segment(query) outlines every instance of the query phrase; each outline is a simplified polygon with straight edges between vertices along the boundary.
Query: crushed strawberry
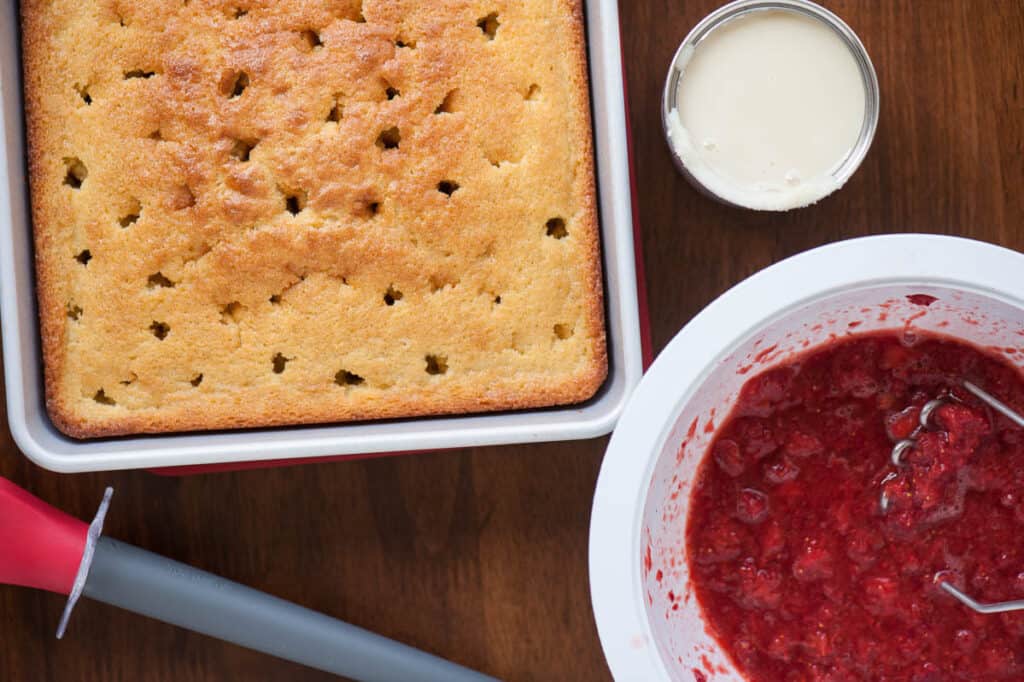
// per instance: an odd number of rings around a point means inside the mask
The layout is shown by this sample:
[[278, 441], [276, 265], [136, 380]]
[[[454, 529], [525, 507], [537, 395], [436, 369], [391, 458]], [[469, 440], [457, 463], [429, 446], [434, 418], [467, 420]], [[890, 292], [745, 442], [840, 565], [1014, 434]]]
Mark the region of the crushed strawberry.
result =
[[[964, 607], [940, 587], [945, 581], [986, 602], [1024, 598], [1024, 431], [992, 413], [958, 385], [966, 377], [1018, 409], [1024, 409], [1024, 379], [1014, 367], [971, 347], [918, 333], [912, 344], [893, 333], [846, 338], [810, 352], [776, 371], [759, 375], [741, 391], [734, 413], [720, 425], [692, 496], [686, 540], [694, 591], [713, 632], [747, 679], [804, 682], [964, 682], [1024, 679], [1024, 614], [979, 615]], [[898, 468], [889, 462], [893, 443], [908, 437], [917, 441]], [[931, 416], [929, 429], [919, 429], [921, 406], [938, 396], [949, 400]], [[879, 494], [885, 492], [889, 513], [881, 512]]]

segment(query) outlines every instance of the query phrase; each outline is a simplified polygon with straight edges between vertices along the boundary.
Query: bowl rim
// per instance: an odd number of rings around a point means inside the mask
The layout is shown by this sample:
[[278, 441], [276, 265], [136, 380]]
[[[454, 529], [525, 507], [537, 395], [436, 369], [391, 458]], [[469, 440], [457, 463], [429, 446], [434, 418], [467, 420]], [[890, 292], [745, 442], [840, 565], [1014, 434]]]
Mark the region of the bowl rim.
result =
[[592, 605], [605, 658], [616, 680], [674, 680], [657, 649], [646, 613], [641, 572], [642, 515], [653, 471], [674, 419], [721, 353], [784, 312], [839, 291], [889, 284], [909, 284], [951, 286], [985, 294], [1024, 310], [1024, 254], [986, 242], [937, 234], [890, 234], [839, 241], [792, 256], [748, 277], [713, 301], [680, 330], [659, 355], [631, 397], [607, 448], [595, 490], [590, 526], [589, 569]]

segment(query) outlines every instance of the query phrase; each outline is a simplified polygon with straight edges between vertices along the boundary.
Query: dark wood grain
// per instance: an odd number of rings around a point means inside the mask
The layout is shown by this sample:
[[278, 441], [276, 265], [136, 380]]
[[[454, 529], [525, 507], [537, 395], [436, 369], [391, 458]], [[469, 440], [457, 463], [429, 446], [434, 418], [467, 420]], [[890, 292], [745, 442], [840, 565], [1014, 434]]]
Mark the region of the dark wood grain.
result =
[[[106, 483], [117, 488], [108, 534], [342, 618], [509, 680], [608, 680], [589, 604], [586, 555], [591, 496], [606, 441], [468, 450], [367, 461], [231, 473], [176, 479], [141, 472], [63, 476], [39, 470], [21, 458], [5, 429], [0, 436], [0, 473], [80, 517], [90, 517]], [[836, 0], [826, 3], [860, 34], [876, 64], [882, 91], [882, 120], [872, 151], [848, 187], [815, 207], [781, 215], [750, 213], [717, 205], [697, 195], [673, 170], [658, 122], [659, 93], [671, 54], [690, 27], [718, 4], [715, 0], [622, 0], [621, 12], [654, 343], [659, 348], [695, 313], [734, 282], [787, 255], [845, 237], [892, 231], [922, 231], [967, 235], [1024, 251], [1024, 3], [1019, 0]], [[0, 680], [156, 681], [323, 680], [334, 678], [91, 603], [82, 604], [63, 643], [52, 638], [62, 603], [61, 597], [0, 586]]]

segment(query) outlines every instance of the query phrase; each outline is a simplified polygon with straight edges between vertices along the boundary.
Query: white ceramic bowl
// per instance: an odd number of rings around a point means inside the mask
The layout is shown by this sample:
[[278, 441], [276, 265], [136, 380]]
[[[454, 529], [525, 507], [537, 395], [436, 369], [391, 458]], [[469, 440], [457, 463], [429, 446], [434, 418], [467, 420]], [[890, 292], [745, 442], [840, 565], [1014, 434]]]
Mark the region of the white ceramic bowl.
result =
[[[742, 384], [756, 372], [835, 335], [896, 328], [941, 333], [1000, 350], [1011, 362], [1024, 367], [1024, 255], [986, 243], [934, 235], [890, 235], [840, 242], [795, 256], [759, 272], [721, 296], [684, 327], [657, 359], [634, 394], [610, 442], [597, 485], [591, 523], [590, 572], [593, 605], [601, 641], [616, 680], [695, 680], [694, 669], [719, 682], [743, 679], [708, 632], [690, 586], [684, 538], [692, 477], [716, 428], [728, 412]], [[929, 294], [939, 299], [927, 308], [906, 299], [913, 294]], [[679, 606], [674, 611], [667, 593], [672, 590]]]

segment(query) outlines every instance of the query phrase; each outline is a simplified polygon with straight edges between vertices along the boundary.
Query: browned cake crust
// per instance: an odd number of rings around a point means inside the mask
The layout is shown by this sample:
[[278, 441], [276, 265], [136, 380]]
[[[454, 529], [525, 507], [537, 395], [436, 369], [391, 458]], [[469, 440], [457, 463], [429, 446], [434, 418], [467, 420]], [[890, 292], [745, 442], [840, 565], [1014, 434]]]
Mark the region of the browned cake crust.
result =
[[590, 398], [606, 378], [607, 365], [581, 0], [231, 0], [21, 0], [30, 173], [47, 406], [55, 425], [73, 437], [277, 425], [500, 410], [574, 403]]

